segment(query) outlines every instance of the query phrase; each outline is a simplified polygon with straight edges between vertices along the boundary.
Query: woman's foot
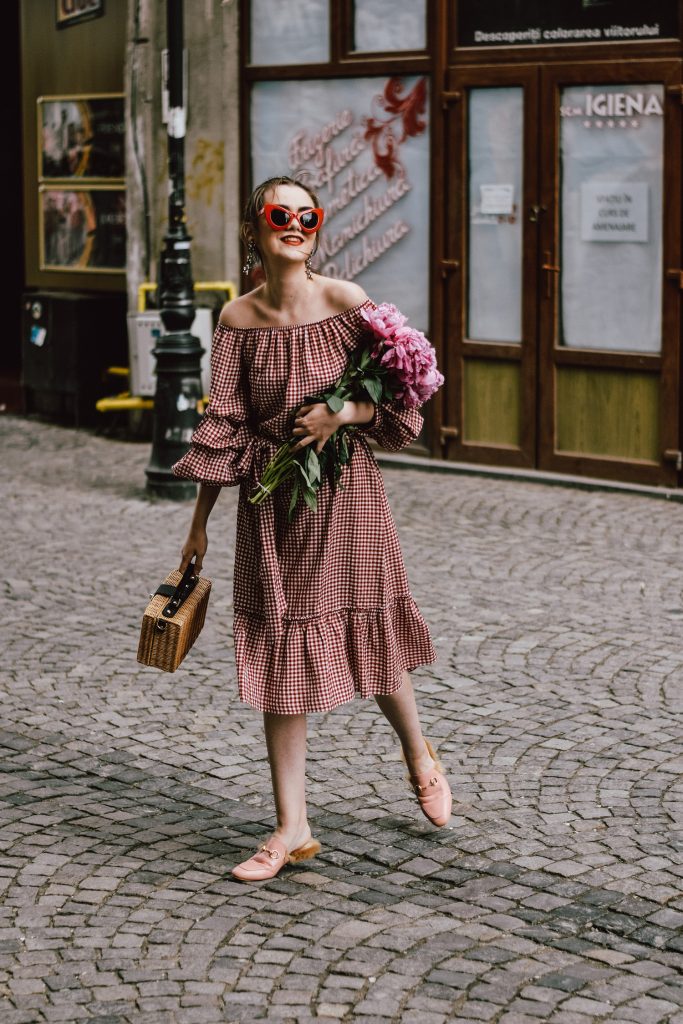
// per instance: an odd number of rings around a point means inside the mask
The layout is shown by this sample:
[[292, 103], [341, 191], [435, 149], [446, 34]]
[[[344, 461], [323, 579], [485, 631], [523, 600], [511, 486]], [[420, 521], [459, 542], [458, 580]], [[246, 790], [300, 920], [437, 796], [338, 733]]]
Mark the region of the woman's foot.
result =
[[309, 826], [295, 830], [277, 829], [252, 857], [233, 868], [231, 872], [235, 878], [244, 881], [259, 881], [274, 877], [286, 863], [293, 863], [314, 857], [321, 849], [320, 843], [312, 838]]
[[452, 796], [449, 784], [443, 773], [442, 767], [430, 742], [424, 739], [424, 748], [416, 757], [408, 759], [407, 755], [403, 755], [410, 772], [408, 778], [418, 799], [421, 808], [426, 817], [435, 825], [441, 827], [446, 825], [450, 819], [452, 806]]

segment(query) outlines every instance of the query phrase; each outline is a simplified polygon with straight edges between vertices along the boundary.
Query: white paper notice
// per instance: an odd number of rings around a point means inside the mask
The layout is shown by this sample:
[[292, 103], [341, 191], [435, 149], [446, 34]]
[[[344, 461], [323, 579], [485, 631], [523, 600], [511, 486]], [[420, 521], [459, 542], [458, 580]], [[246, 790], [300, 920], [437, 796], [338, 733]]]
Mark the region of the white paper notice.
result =
[[648, 242], [648, 183], [616, 182], [591, 182], [581, 184], [581, 240], [595, 242]]
[[481, 199], [480, 214], [511, 215], [514, 211], [514, 184], [483, 184], [480, 187]]

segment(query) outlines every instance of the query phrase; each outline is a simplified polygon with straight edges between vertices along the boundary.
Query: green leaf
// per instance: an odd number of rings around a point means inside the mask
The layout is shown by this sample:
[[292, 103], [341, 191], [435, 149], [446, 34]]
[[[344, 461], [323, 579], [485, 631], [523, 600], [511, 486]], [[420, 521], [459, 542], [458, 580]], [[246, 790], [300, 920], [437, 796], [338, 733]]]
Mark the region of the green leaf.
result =
[[307, 476], [310, 484], [314, 486], [316, 482], [320, 481], [320, 466], [318, 454], [312, 445], [307, 448], [306, 460], [305, 460]]
[[317, 511], [317, 498], [315, 492], [310, 488], [305, 488], [303, 492], [304, 499], [306, 503], [313, 511]]
[[376, 378], [368, 375], [364, 380], [364, 385], [373, 402], [376, 403], [380, 402], [382, 391], [382, 383]]
[[298, 458], [296, 462], [296, 467], [300, 474], [303, 478], [305, 486], [310, 486], [310, 481], [307, 473], [303, 463]]
[[335, 394], [330, 396], [327, 400], [327, 404], [330, 409], [334, 414], [340, 412], [344, 405], [344, 400]]
[[297, 504], [299, 493], [299, 480], [295, 479], [288, 511], [288, 521], [291, 521], [294, 512]]

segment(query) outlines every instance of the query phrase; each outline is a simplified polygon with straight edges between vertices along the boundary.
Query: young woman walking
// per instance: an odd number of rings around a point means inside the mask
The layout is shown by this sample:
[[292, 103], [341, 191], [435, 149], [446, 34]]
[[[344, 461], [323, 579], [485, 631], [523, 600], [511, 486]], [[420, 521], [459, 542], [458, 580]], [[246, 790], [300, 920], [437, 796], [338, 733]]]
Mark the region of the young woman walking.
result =
[[[232, 869], [233, 876], [248, 882], [274, 877], [284, 864], [312, 857], [321, 850], [308, 825], [305, 794], [306, 714], [327, 711], [359, 695], [373, 696], [399, 738], [414, 790], [424, 815], [438, 827], [447, 824], [451, 811], [451, 792], [431, 745], [422, 735], [409, 670], [437, 660], [429, 630], [412, 597], [382, 477], [365, 433], [389, 450], [400, 450], [418, 435], [423, 421], [417, 410], [403, 410], [396, 402], [346, 402], [338, 414], [322, 403], [302, 404], [305, 397], [331, 385], [345, 369], [350, 352], [368, 336], [361, 312], [374, 306], [359, 286], [313, 274], [310, 263], [324, 215], [316, 195], [299, 181], [279, 176], [256, 187], [247, 204], [241, 231], [249, 268], [260, 259], [266, 282], [224, 307], [212, 342], [210, 402], [186, 455], [173, 467], [176, 474], [201, 484], [180, 567], [183, 571], [194, 557], [199, 572], [207, 549], [207, 521], [222, 486], [239, 485], [234, 577], [234, 639], [240, 698], [262, 711], [278, 827], [253, 857]], [[298, 438], [296, 448], [314, 444], [318, 453], [341, 424], [356, 424], [355, 449], [342, 477], [344, 490], [321, 486], [316, 512], [303, 505], [288, 522], [291, 480], [257, 507], [248, 501], [272, 456], [286, 439]]]

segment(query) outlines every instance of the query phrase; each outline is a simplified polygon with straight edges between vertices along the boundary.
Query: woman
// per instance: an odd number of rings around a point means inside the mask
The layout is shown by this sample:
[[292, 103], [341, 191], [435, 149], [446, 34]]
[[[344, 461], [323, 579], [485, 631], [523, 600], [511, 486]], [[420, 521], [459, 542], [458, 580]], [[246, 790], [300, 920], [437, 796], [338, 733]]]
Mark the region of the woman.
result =
[[[350, 352], [367, 336], [361, 311], [373, 305], [359, 286], [313, 274], [310, 263], [324, 215], [316, 195], [296, 179], [273, 177], [255, 189], [246, 206], [241, 235], [248, 252], [247, 271], [259, 258], [265, 275], [265, 283], [224, 306], [213, 340], [211, 400], [187, 454], [174, 467], [175, 474], [201, 483], [180, 567], [183, 571], [194, 557], [199, 572], [207, 549], [207, 520], [222, 486], [240, 485], [234, 573], [234, 634], [240, 698], [263, 712], [278, 827], [258, 852], [231, 872], [245, 882], [274, 877], [285, 863], [313, 857], [320, 849], [308, 825], [305, 794], [306, 713], [329, 710], [359, 694], [374, 697], [398, 736], [422, 812], [436, 825], [445, 826], [451, 814], [451, 793], [430, 744], [422, 735], [408, 670], [437, 659], [428, 629], [412, 598], [380, 471], [364, 434], [395, 451], [418, 435], [423, 417], [394, 403], [347, 402], [337, 415], [324, 403], [303, 404], [304, 397], [332, 384], [344, 370]], [[315, 444], [317, 453], [342, 423], [355, 424], [355, 451], [342, 476], [343, 490], [320, 487], [316, 512], [304, 505], [288, 523], [291, 482], [287, 482], [258, 507], [247, 500], [282, 441], [297, 437], [296, 449]]]

